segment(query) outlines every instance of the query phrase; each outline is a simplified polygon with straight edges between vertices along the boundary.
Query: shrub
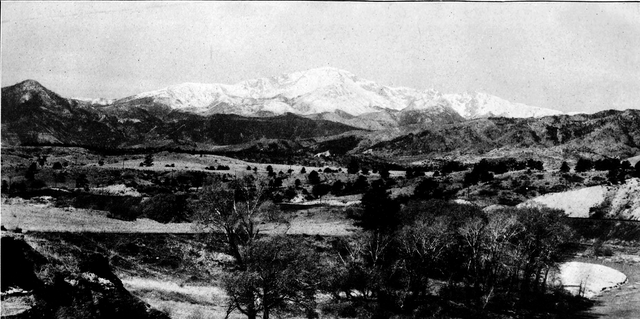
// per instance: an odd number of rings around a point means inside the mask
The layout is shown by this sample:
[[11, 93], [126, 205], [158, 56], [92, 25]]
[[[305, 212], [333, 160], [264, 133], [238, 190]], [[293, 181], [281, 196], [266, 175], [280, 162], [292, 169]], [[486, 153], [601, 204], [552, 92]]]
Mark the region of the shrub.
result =
[[593, 245], [593, 248], [592, 246], [594, 256], [602, 256], [609, 257], [613, 256], [613, 250], [608, 246], [604, 245], [604, 242], [601, 240], [596, 240]]
[[145, 160], [141, 163], [142, 165], [140, 166], [144, 166], [149, 167], [153, 166], [154, 158], [153, 159], [153, 154], [147, 154], [144, 159]]
[[186, 201], [184, 197], [171, 194], [159, 194], [148, 199], [148, 200], [141, 202], [141, 214], [148, 218], [155, 220], [162, 223], [177, 222], [186, 220]]
[[360, 166], [359, 162], [356, 158], [352, 158], [350, 162], [347, 167], [347, 170], [348, 174], [356, 174], [360, 170]]
[[313, 186], [312, 190], [312, 194], [317, 198], [319, 198], [327, 194], [331, 191], [331, 186], [323, 183], [321, 184], [317, 184]]
[[320, 182], [320, 178], [318, 172], [315, 170], [308, 174], [308, 180], [310, 184], [319, 184]]
[[123, 201], [119, 201], [113, 204], [109, 209], [109, 213], [106, 217], [127, 221], [135, 221], [140, 214], [140, 210], [138, 206], [133, 206], [128, 204]]
[[47, 185], [44, 181], [39, 179], [36, 179], [31, 182], [30, 187], [33, 188], [37, 189], [47, 187]]
[[592, 161], [588, 159], [580, 158], [577, 163], [575, 167], [575, 171], [578, 172], [583, 172], [590, 171], [593, 167], [593, 163]]

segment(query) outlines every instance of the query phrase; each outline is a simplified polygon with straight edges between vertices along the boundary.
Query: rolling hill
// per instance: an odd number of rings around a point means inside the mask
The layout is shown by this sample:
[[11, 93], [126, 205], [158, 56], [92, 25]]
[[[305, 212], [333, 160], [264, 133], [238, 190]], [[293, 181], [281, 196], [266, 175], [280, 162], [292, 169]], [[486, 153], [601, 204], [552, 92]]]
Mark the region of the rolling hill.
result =
[[442, 156], [479, 155], [490, 156], [513, 155], [524, 150], [535, 153], [552, 153], [559, 157], [594, 156], [632, 157], [640, 153], [640, 110], [629, 110], [621, 111], [609, 110], [592, 114], [547, 116], [540, 118], [507, 118], [501, 117], [471, 120], [427, 129], [419, 133], [404, 135], [391, 140], [378, 143], [370, 148], [373, 153], [390, 156]]

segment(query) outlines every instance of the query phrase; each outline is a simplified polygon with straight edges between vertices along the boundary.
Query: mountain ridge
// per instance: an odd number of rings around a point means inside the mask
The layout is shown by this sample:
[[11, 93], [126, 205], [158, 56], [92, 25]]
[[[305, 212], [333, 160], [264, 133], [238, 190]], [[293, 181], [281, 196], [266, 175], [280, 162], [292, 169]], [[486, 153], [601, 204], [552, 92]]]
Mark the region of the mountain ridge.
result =
[[[390, 110], [395, 111], [427, 112], [433, 115], [435, 109], [450, 114], [449, 107], [465, 119], [479, 118], [491, 116], [518, 117], [537, 117], [562, 114], [560, 111], [514, 103], [486, 93], [443, 94], [432, 89], [422, 90], [405, 87], [393, 87], [382, 85], [370, 80], [363, 79], [348, 71], [330, 67], [325, 67], [275, 76], [247, 80], [232, 84], [208, 83], [184, 83], [170, 86], [157, 90], [149, 91], [116, 100], [111, 104], [138, 106], [150, 103], [165, 105], [172, 109], [204, 115], [219, 113], [253, 116], [266, 112], [274, 114], [292, 113], [305, 116], [340, 111], [355, 116]], [[378, 125], [372, 124], [368, 129]]]
[[245, 117], [233, 114], [214, 114], [206, 116], [176, 111], [162, 105], [148, 104], [143, 107], [96, 106], [72, 99], [66, 99], [47, 89], [35, 81], [26, 81], [2, 89], [2, 145], [69, 145], [110, 148], [135, 147], [171, 147], [193, 149], [200, 145], [220, 145], [245, 143], [263, 138], [276, 139], [294, 139], [333, 135], [355, 130], [356, 128], [338, 123], [321, 120], [312, 120], [289, 113], [272, 117], [255, 118]]
[[558, 158], [573, 157], [613, 156], [623, 158], [634, 156], [640, 153], [640, 110], [629, 109], [624, 111], [606, 110], [592, 114], [560, 115], [537, 118], [512, 118], [496, 117], [477, 119], [430, 128], [414, 134], [408, 134], [372, 145], [369, 149], [374, 154], [397, 157], [408, 156], [436, 157], [449, 156], [459, 157], [464, 155], [498, 157], [507, 155], [516, 157], [524, 152], [543, 154], [548, 153]]

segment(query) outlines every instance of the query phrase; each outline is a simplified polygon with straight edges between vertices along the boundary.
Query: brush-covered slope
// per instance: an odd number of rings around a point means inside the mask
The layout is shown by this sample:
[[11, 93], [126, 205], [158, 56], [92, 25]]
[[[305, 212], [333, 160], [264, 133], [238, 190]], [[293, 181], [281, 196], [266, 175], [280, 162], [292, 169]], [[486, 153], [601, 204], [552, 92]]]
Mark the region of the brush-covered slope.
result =
[[615, 156], [628, 157], [640, 154], [640, 110], [615, 111], [611, 110], [589, 115], [578, 115], [570, 116], [564, 115], [522, 119], [510, 118], [487, 118], [452, 124], [425, 130], [417, 134], [405, 135], [389, 141], [378, 143], [372, 147], [374, 153], [393, 155], [415, 155], [444, 154], [454, 152], [461, 154], [482, 154], [501, 149], [552, 149], [560, 153], [566, 152], [570, 154]]

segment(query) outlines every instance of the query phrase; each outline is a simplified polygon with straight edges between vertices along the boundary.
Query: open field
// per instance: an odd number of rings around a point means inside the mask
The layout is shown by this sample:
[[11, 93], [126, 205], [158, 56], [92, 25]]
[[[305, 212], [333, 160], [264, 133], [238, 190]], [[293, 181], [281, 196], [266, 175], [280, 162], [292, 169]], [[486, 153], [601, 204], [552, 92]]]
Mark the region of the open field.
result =
[[[460, 204], [473, 210], [493, 205], [513, 206], [528, 199], [566, 210], [572, 216], [588, 217], [591, 208], [610, 200], [612, 206], [635, 209], [626, 203], [639, 200], [634, 194], [639, 180], [630, 178], [625, 185], [607, 185], [606, 172], [597, 171], [575, 174], [562, 174], [556, 170], [526, 169], [520, 168], [494, 175], [487, 181], [467, 183], [466, 178], [472, 168], [443, 173], [433, 170], [417, 174], [401, 171], [392, 171], [389, 178], [383, 179], [376, 173], [349, 174], [346, 168], [327, 165], [319, 166], [301, 165], [258, 163], [222, 156], [162, 152], [153, 155], [153, 166], [139, 166], [146, 155], [103, 156], [82, 150], [56, 151], [44, 165], [38, 164], [34, 177], [26, 178], [27, 167], [34, 161], [34, 156], [3, 155], [3, 176], [11, 182], [22, 182], [27, 189], [2, 194], [1, 225], [10, 230], [20, 229], [33, 247], [49, 252], [51, 256], [73, 263], [84, 255], [96, 252], [107, 257], [115, 273], [132, 293], [175, 318], [221, 318], [225, 316], [227, 297], [220, 280], [233, 268], [233, 259], [223, 247], [219, 232], [208, 237], [196, 231], [190, 204], [198, 201], [205, 185], [233, 185], [234, 178], [246, 176], [263, 177], [269, 183], [269, 199], [279, 204], [288, 222], [281, 224], [258, 221], [261, 235], [286, 234], [301, 242], [308, 243], [318, 252], [336, 255], [343, 242], [356, 243], [365, 230], [351, 218], [361, 218], [367, 203], [362, 203], [363, 195], [382, 185], [390, 200], [403, 209], [418, 202], [425, 203], [434, 198]], [[640, 251], [630, 251], [629, 244], [637, 242], [634, 236], [639, 229], [633, 225], [604, 224], [592, 219], [582, 219], [587, 224], [573, 223], [581, 228], [581, 245], [593, 245], [596, 237], [610, 247], [607, 235], [617, 240], [610, 259], [590, 259], [594, 250], [570, 256], [570, 261], [611, 263], [631, 279], [629, 283], [595, 297], [597, 307], [583, 313], [588, 317], [629, 319], [639, 315], [632, 304], [638, 301], [637, 286], [638, 260], [627, 256], [639, 255]], [[154, 200], [172, 198], [173, 202], [163, 202], [154, 209], [178, 218], [163, 221], [183, 221], [179, 223], [159, 223], [160, 218], [146, 210]], [[136, 208], [135, 222], [107, 217], [127, 217], [122, 206]], [[429, 187], [442, 187], [453, 192], [441, 198]], [[317, 309], [321, 318], [343, 317], [333, 313], [324, 313], [320, 304]], [[340, 302], [323, 294], [329, 308]], [[83, 186], [78, 186], [78, 176], [85, 176], [89, 181]], [[453, 214], [462, 207], [449, 207], [443, 215]], [[319, 171], [316, 182], [309, 177], [313, 169]], [[467, 311], [473, 311], [473, 301], [462, 306]], [[337, 180], [344, 184], [343, 189], [333, 190]], [[315, 192], [320, 184], [327, 189], [326, 193]], [[58, 162], [68, 163], [62, 168], [52, 166]], [[230, 318], [243, 318], [239, 313], [232, 313]], [[427, 216], [433, 207], [418, 213]], [[66, 180], [58, 182], [59, 175], [66, 175]], [[183, 206], [169, 206], [180, 200]], [[266, 174], [270, 165], [275, 174]], [[458, 232], [462, 228], [455, 226], [451, 232]], [[379, 192], [375, 199], [386, 197]], [[322, 163], [311, 158], [309, 163]], [[324, 170], [328, 166], [339, 171]], [[621, 316], [608, 317], [610, 312]], [[330, 261], [330, 255], [322, 255]], [[618, 297], [627, 303], [618, 302]]]
[[[196, 233], [193, 223], [170, 223], [164, 224], [145, 218], [140, 218], [134, 221], [123, 221], [107, 217], [107, 212], [98, 210], [78, 209], [67, 209], [54, 207], [44, 204], [35, 204], [22, 202], [13, 204], [3, 203], [1, 207], [1, 224], [7, 229], [14, 229], [19, 228], [25, 231], [52, 232], [80, 232], [141, 233]], [[296, 211], [288, 226], [270, 224], [268, 223], [261, 225], [264, 233], [271, 234], [279, 233], [317, 235], [326, 236], [342, 236], [349, 235], [354, 230], [353, 222], [341, 217], [341, 213], [337, 211], [328, 211], [321, 207], [309, 207], [311, 208]]]

